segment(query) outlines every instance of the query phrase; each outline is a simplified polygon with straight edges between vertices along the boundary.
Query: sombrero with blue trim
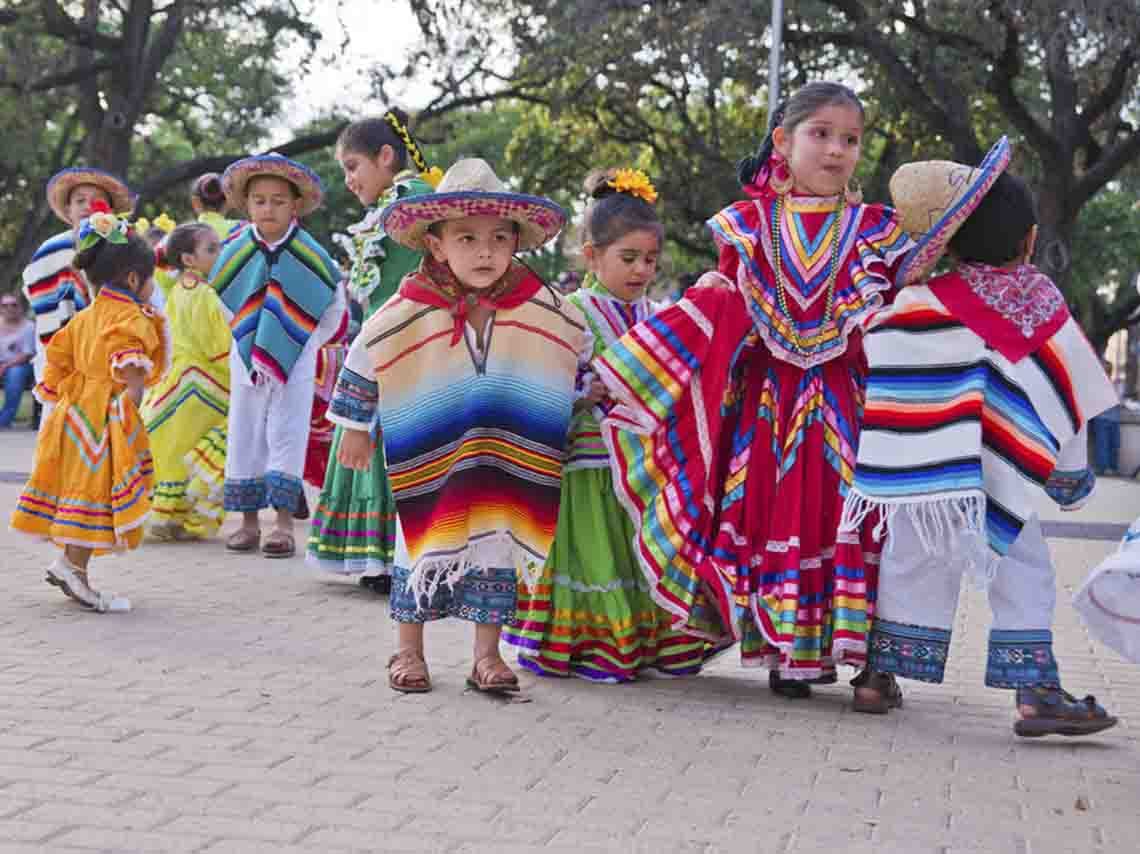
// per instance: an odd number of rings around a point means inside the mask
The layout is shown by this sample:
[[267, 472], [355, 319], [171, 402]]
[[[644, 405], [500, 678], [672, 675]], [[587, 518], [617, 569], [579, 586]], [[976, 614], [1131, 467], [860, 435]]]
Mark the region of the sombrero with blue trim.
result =
[[246, 197], [249, 182], [257, 176], [277, 177], [286, 180], [296, 188], [300, 195], [299, 217], [306, 216], [319, 208], [323, 200], [323, 185], [318, 175], [305, 165], [276, 153], [246, 157], [230, 165], [222, 175], [223, 190], [231, 207], [247, 213]]
[[519, 250], [523, 251], [540, 247], [556, 236], [566, 222], [566, 213], [558, 204], [546, 198], [510, 192], [485, 160], [477, 158], [458, 160], [446, 173], [434, 193], [406, 197], [395, 202], [385, 209], [381, 219], [381, 226], [386, 234], [401, 244], [421, 251], [426, 249], [424, 237], [431, 224], [476, 216], [489, 216], [513, 221], [519, 225]]
[[928, 276], [944, 253], [953, 236], [975, 209], [1009, 164], [1011, 151], [1008, 139], [1003, 136], [990, 150], [979, 166], [974, 167], [950, 161], [924, 161], [902, 165], [891, 177], [889, 185], [892, 202], [899, 215], [902, 227], [917, 243], [901, 264], [896, 281], [907, 284], [919, 281]]
[[67, 218], [67, 210], [70, 197], [75, 188], [85, 185], [95, 186], [107, 194], [111, 210], [122, 215], [131, 212], [135, 199], [126, 182], [111, 173], [92, 167], [73, 167], [62, 170], [54, 175], [49, 181], [46, 188], [46, 198], [51, 209], [56, 216], [68, 225], [76, 225]]

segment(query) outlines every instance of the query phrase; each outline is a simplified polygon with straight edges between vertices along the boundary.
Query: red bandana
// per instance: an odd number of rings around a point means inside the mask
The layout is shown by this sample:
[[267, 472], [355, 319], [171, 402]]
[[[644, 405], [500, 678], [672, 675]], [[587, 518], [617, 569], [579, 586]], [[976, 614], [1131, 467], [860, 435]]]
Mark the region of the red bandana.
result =
[[1015, 363], [1033, 353], [1058, 331], [1070, 317], [1064, 298], [1054, 283], [1034, 266], [1025, 264], [1009, 269], [980, 264], [962, 264], [953, 272], [930, 281], [929, 288], [954, 316], [1011, 362]]
[[526, 266], [514, 261], [500, 280], [488, 288], [479, 290], [469, 288], [460, 283], [447, 264], [441, 264], [426, 255], [418, 270], [404, 278], [399, 289], [400, 295], [412, 300], [448, 310], [454, 317], [454, 327], [450, 346], [455, 346], [462, 338], [465, 324], [471, 308], [479, 304], [494, 311], [517, 308], [531, 299], [543, 286], [542, 280]]

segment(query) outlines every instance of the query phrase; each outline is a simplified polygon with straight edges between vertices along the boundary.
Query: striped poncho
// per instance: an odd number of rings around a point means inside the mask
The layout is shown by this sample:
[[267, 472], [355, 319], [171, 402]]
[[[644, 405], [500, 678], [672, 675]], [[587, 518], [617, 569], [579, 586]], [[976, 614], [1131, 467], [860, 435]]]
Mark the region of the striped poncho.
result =
[[91, 301], [85, 276], [71, 265], [75, 254], [73, 231], [68, 230], [49, 239], [38, 248], [23, 272], [23, 291], [33, 310], [38, 344], [34, 365], [37, 378], [42, 375], [44, 354], [52, 336]]
[[[967, 539], [957, 544], [978, 570], [994, 564], [990, 557], [972, 543], [987, 542], [990, 554], [1005, 555], [1033, 511], [1033, 490], [1043, 488], [1055, 467], [1062, 449], [1075, 438], [1090, 418], [1116, 403], [1116, 395], [1089, 343], [1056, 294], [1053, 325], [1030, 352], [1014, 352], [993, 334], [988, 341], [946, 304], [966, 286], [964, 281], [942, 277], [926, 285], [905, 288], [889, 310], [879, 317], [864, 344], [870, 368], [863, 428], [852, 489], [847, 498], [843, 528], [851, 531], [873, 508], [882, 508], [885, 527], [898, 510], [907, 509], [929, 550], [940, 546], [951, 531], [964, 530]], [[1015, 316], [1024, 323], [1024, 309]]]
[[448, 309], [413, 298], [409, 275], [398, 292], [366, 324], [363, 331], [380, 389], [380, 421], [389, 476], [410, 561], [410, 586], [420, 598], [472, 571], [493, 568], [499, 555], [509, 552], [523, 577], [534, 578], [546, 559], [556, 528], [566, 438], [573, 401], [575, 376], [587, 334], [581, 313], [530, 274], [518, 287], [529, 287], [531, 295], [517, 307], [497, 310], [487, 333], [485, 359], [481, 365], [456, 329], [455, 317]]
[[335, 262], [307, 231], [295, 224], [289, 234], [276, 246], [270, 247], [260, 240], [254, 227], [246, 228], [225, 245], [211, 273], [211, 283], [229, 314], [234, 345], [250, 376], [261, 375], [280, 383], [286, 382], [293, 367], [326, 310], [334, 301], [341, 274]]

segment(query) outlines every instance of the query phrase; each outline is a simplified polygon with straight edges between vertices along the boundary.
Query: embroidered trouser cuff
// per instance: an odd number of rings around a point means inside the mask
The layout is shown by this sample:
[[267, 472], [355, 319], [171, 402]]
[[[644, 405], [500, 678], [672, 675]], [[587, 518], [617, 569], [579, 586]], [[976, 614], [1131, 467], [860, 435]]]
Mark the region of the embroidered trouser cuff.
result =
[[1060, 686], [1058, 667], [1052, 650], [1052, 632], [1048, 630], [1001, 630], [993, 629], [990, 633], [985, 684], [990, 687], [1014, 689], [1020, 687], [1049, 687], [1056, 688]]
[[950, 645], [951, 633], [949, 629], [926, 627], [876, 619], [870, 634], [868, 664], [871, 669], [925, 682], [942, 683]]
[[300, 478], [277, 471], [268, 471], [264, 478], [226, 479], [224, 489], [224, 504], [226, 512], [253, 512], [269, 507], [278, 510], [294, 511], [298, 508], [303, 492], [303, 484]]

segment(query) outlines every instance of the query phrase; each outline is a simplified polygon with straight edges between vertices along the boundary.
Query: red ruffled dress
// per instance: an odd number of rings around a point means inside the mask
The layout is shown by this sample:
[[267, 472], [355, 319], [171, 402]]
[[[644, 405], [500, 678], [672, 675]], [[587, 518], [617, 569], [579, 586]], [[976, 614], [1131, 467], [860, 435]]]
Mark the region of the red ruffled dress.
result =
[[[891, 209], [875, 205], [842, 205], [838, 199], [764, 195], [722, 209], [709, 223], [720, 252], [718, 273], [709, 273], [676, 304], [633, 328], [597, 362], [598, 370], [618, 403], [603, 424], [619, 496], [636, 523], [638, 557], [658, 603], [673, 614], [675, 628], [719, 642], [740, 641], [743, 663], [778, 667], [784, 679], [832, 679], [837, 663], [863, 666], [876, 592], [878, 547], [870, 533], [874, 519], [860, 533], [840, 536], [838, 530], [855, 463], [867, 367], [861, 344], [862, 331], [891, 292], [897, 266], [912, 245]], [[774, 277], [774, 245], [778, 245], [783, 296]], [[779, 243], [771, 227], [779, 212]]]

